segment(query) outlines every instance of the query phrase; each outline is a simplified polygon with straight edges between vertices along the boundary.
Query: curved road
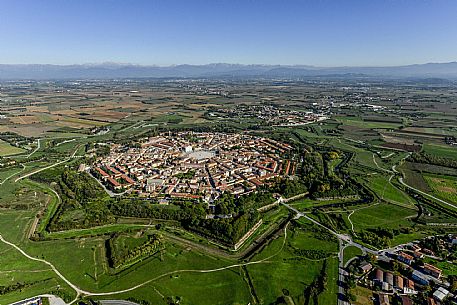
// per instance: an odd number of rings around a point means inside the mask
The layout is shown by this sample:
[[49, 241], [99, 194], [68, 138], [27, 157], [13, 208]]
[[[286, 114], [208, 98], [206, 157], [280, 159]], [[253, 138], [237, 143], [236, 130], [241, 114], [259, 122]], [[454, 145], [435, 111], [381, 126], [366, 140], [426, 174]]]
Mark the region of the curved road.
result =
[[[212, 269], [203, 270], [195, 269], [184, 269], [171, 271], [157, 276], [156, 277], [127, 289], [109, 292], [100, 292], [98, 293], [86, 291], [77, 286], [71, 282], [63, 275], [62, 275], [54, 265], [48, 261], [30, 256], [18, 246], [4, 239], [2, 235], [0, 235], [0, 241], [14, 248], [27, 258], [36, 261], [44, 263], [51, 267], [51, 268], [59, 278], [60, 278], [74, 290], [77, 294], [74, 300], [68, 304], [72, 304], [76, 302], [79, 296], [83, 295], [90, 296], [103, 296], [114, 295], [132, 291], [146, 285], [163, 277], [178, 273], [188, 272], [203, 273], [207, 273], [216, 272], [232, 268], [251, 265], [263, 263], [267, 263], [268, 260], [278, 255], [283, 249], [287, 239], [287, 231], [288, 223], [284, 229], [284, 237], [282, 245], [280, 249], [275, 253], [270, 256], [257, 261], [239, 264], [235, 264], [223, 267]], [[123, 305], [127, 303], [117, 303]]]
[[12, 177], [18, 174], [19, 174], [25, 170], [26, 168], [24, 164], [21, 164], [23, 168], [19, 171], [14, 173], [7, 177], [1, 182], [0, 181], [0, 185], [2, 185], [8, 180]]
[[58, 271], [56, 267], [51, 263], [43, 259], [36, 258], [29, 255], [16, 245], [12, 243], [5, 240], [1, 234], [0, 237], [0, 241], [1, 241], [6, 244], [11, 246], [17, 250], [23, 255], [29, 259], [32, 260], [44, 263], [51, 267], [51, 268], [56, 274], [59, 277], [73, 289], [77, 292], [77, 297], [82, 294], [81, 293], [85, 292], [78, 287], [72, 283]]
[[16, 179], [14, 182], [18, 182], [18, 181], [28, 177], [45, 170], [51, 168], [52, 168], [61, 164], [67, 162], [73, 158], [79, 157], [80, 156], [76, 156], [76, 154], [80, 146], [78, 145], [70, 157], [68, 157], [68, 158], [43, 168], [41, 168], [32, 172], [26, 174], [17, 178]]
[[[399, 177], [399, 182], [404, 186], [418, 193], [433, 199], [441, 203], [451, 207], [455, 209], [457, 209], [457, 206], [448, 202], [445, 201], [432, 195], [422, 191], [409, 185], [405, 182], [404, 183], [403, 177]], [[397, 174], [402, 174], [396, 169], [396, 165], [393, 165], [392, 167], [392, 171]], [[407, 158], [410, 154], [409, 154], [406, 156], [401, 160], [399, 161], [401, 162]]]
[[[76, 297], [70, 304], [74, 304], [81, 295], [92, 296], [106, 296], [119, 294], [132, 291], [159, 279], [173, 274], [186, 272], [207, 273], [216, 272], [232, 268], [263, 263], [268, 263], [269, 260], [277, 255], [283, 250], [287, 237], [287, 224], [284, 229], [284, 238], [281, 248], [275, 253], [270, 256], [260, 260], [244, 263], [231, 265], [213, 269], [202, 270], [196, 269], [184, 269], [171, 271], [157, 276], [142, 283], [126, 289], [108, 292], [94, 292], [86, 291], [69, 281], [53, 264], [48, 261], [30, 256], [26, 252], [16, 245], [6, 240], [0, 234], [0, 241], [14, 248], [24, 256], [31, 260], [41, 262], [51, 267], [55, 274], [73, 289], [77, 293]], [[317, 225], [327, 230], [337, 237], [340, 244], [339, 259], [339, 279], [340, 283], [344, 282], [344, 275], [341, 268], [343, 263], [343, 252], [345, 247], [352, 245], [359, 248], [365, 253], [369, 253], [378, 254], [378, 252], [368, 248], [353, 241], [349, 235], [344, 234], [340, 234], [336, 232], [294, 208], [286, 203], [288, 201], [281, 197], [277, 200], [283, 205], [297, 214], [295, 218], [303, 217]], [[15, 182], [39, 172], [66, 162], [75, 156], [77, 148], [70, 158], [61, 161], [49, 166], [27, 174], [16, 179]], [[124, 301], [111, 300], [103, 302], [107, 305], [131, 305], [136, 303]], [[404, 185], [446, 204], [456, 208], [455, 206], [411, 187], [403, 182], [400, 177], [400, 182]], [[393, 165], [392, 171], [382, 169], [388, 172], [398, 173]], [[339, 285], [339, 292], [344, 294], [341, 285]], [[342, 300], [338, 299], [338, 304], [344, 304]], [[377, 165], [374, 156], [372, 156], [376, 165]]]
[[428, 197], [433, 199], [441, 203], [449, 206], [455, 209], [457, 209], [457, 206], [453, 204], [447, 202], [441, 199], [429, 194], [411, 186], [407, 184], [403, 181], [403, 177], [400, 177], [399, 180], [400, 183], [406, 187], [413, 190], [414, 191]]

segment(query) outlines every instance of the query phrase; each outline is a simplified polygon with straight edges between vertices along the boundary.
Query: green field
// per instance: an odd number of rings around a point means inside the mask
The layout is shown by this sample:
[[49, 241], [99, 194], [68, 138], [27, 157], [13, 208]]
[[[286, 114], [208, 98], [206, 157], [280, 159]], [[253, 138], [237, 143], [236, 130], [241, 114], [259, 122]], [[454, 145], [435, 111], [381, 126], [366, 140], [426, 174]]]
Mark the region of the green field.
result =
[[299, 210], [310, 210], [310, 209], [325, 205], [331, 204], [335, 204], [349, 202], [353, 201], [353, 199], [341, 199], [321, 200], [317, 200], [309, 198], [302, 198], [289, 203], [289, 205]]
[[361, 128], [370, 129], [396, 129], [402, 126], [403, 125], [399, 123], [387, 122], [365, 121], [359, 117], [346, 117], [342, 118], [340, 117], [337, 119], [343, 123], [343, 124], [347, 125], [356, 126]]
[[387, 175], [378, 175], [370, 177], [367, 184], [370, 189], [378, 195], [381, 199], [391, 203], [407, 207], [408, 208], [414, 208], [414, 203], [412, 199], [402, 191], [397, 188], [389, 181], [389, 177]]
[[438, 197], [448, 201], [451, 203], [457, 204], [457, 177], [440, 175], [424, 174], [423, 176], [435, 195]]
[[425, 237], [430, 234], [431, 233], [429, 233], [425, 231], [418, 231], [420, 232], [416, 232], [408, 234], [401, 234], [394, 237], [391, 242], [391, 245], [394, 246], [402, 244], [408, 243], [414, 240], [419, 240]]
[[351, 217], [355, 231], [363, 229], [381, 227], [386, 228], [392, 228], [407, 227], [411, 225], [410, 218], [417, 215], [417, 211], [410, 209], [391, 204], [381, 203], [370, 207], [357, 210], [354, 213]]
[[345, 248], [343, 253], [344, 255], [344, 264], [345, 264], [351, 259], [360, 255], [362, 255], [362, 251], [357, 247], [353, 246], [349, 246]]
[[304, 257], [298, 257], [295, 253], [294, 249], [308, 250], [320, 250], [325, 251], [329, 255], [327, 259], [328, 281], [327, 289], [319, 296], [319, 304], [331, 304], [335, 302], [337, 289], [336, 285], [337, 269], [338, 262], [336, 255], [338, 244], [334, 241], [317, 239], [312, 231], [314, 227], [301, 220], [298, 224], [288, 231], [288, 237], [285, 245], [282, 238], [277, 238], [267, 247], [254, 258], [254, 260], [268, 259], [269, 263], [263, 264], [249, 265], [247, 269], [252, 280], [255, 291], [261, 304], [270, 304], [280, 297], [284, 295], [284, 291], [298, 303], [303, 300], [303, 293], [306, 288], [315, 278], [320, 272], [323, 266], [324, 259], [312, 259]]
[[1, 169], [0, 172], [0, 183], [3, 183], [4, 181], [9, 179], [21, 172], [23, 169], [20, 167], [9, 167], [11, 168]]
[[[228, 304], [235, 304], [249, 302], [249, 294], [245, 283], [234, 268], [235, 273], [230, 269], [200, 274], [199, 270], [210, 270], [230, 265], [236, 262], [209, 256], [185, 247], [172, 243], [166, 242], [164, 253], [154, 255], [124, 271], [114, 272], [107, 267], [104, 246], [105, 236], [91, 238], [81, 238], [74, 240], [58, 240], [36, 243], [28, 243], [24, 245], [29, 253], [37, 254], [53, 263], [69, 279], [84, 289], [95, 292], [107, 292], [125, 289], [144, 283], [149, 280], [153, 281], [145, 287], [155, 286], [163, 294], [170, 296], [180, 295], [189, 304]], [[158, 302], [157, 293], [142, 295], [141, 290], [133, 291], [127, 294], [153, 303]], [[220, 293], [211, 294], [203, 303], [198, 300], [202, 292], [196, 288], [212, 287]], [[182, 281], [193, 283], [192, 287], [184, 285]], [[75, 263], [79, 264], [80, 268], [74, 268]], [[231, 285], [233, 291], [225, 289]], [[158, 304], [165, 304], [163, 300]]]
[[372, 290], [364, 287], [358, 286], [350, 291], [356, 296], [356, 301], [352, 304], [357, 305], [364, 305], [373, 303], [371, 298], [375, 295]]
[[424, 144], [423, 147], [423, 151], [430, 154], [440, 157], [446, 158], [457, 159], [457, 148], [455, 147], [447, 146], [443, 145], [439, 145], [428, 143], [430, 144]]
[[21, 153], [25, 151], [24, 149], [10, 145], [10, 144], [2, 140], [0, 140], [0, 157], [8, 156], [12, 155], [16, 155]]

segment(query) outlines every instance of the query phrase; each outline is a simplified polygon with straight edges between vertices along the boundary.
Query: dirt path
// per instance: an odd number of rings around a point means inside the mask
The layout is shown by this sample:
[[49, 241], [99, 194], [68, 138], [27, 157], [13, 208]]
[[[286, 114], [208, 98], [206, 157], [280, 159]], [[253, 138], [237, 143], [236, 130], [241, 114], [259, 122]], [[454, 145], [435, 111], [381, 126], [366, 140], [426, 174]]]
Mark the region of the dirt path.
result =
[[1, 182], [0, 181], [0, 185], [2, 185], [8, 180], [12, 177], [18, 174], [19, 174], [25, 170], [26, 168], [24, 164], [21, 164], [23, 168], [19, 171], [12, 174], [6, 178]]
[[59, 278], [60, 278], [74, 290], [77, 294], [76, 298], [68, 304], [74, 304], [81, 295], [92, 296], [106, 296], [120, 294], [135, 290], [161, 278], [179, 273], [211, 273], [239, 267], [257, 264], [266, 263], [271, 259], [279, 254], [284, 248], [287, 238], [287, 224], [284, 230], [284, 238], [281, 247], [277, 252], [266, 258], [256, 261], [238, 264], [234, 264], [214, 269], [183, 269], [171, 271], [157, 276], [151, 279], [127, 289], [108, 292], [92, 292], [83, 290], [79, 287], [71, 282], [63, 275], [59, 271], [53, 264], [46, 260], [33, 257], [29, 255], [18, 246], [4, 239], [2, 235], [0, 235], [0, 241], [14, 248], [27, 258], [31, 260], [43, 263], [49, 266]]
[[400, 177], [399, 180], [400, 183], [406, 187], [420, 194], [433, 199], [441, 203], [451, 207], [454, 209], [457, 209], [457, 206], [448, 202], [445, 201], [432, 195], [422, 191], [409, 185], [404, 182], [402, 177]]
[[43, 259], [36, 258], [29, 255], [19, 247], [16, 245], [12, 243], [5, 240], [1, 234], [0, 236], [0, 241], [14, 248], [22, 254], [22, 255], [31, 260], [40, 262], [45, 264], [49, 266], [59, 278], [60, 278], [74, 290], [76, 291], [77, 295], [76, 299], [69, 304], [71, 304], [76, 301], [76, 300], [80, 295], [86, 293], [77, 286], [70, 282], [67, 278], [63, 276], [53, 264]]
[[48, 166], [31, 172], [22, 176], [19, 177], [13, 182], [17, 182], [23, 179], [28, 177], [45, 170], [51, 168], [52, 168], [70, 160], [70, 158], [69, 158], [67, 159], [66, 159]]

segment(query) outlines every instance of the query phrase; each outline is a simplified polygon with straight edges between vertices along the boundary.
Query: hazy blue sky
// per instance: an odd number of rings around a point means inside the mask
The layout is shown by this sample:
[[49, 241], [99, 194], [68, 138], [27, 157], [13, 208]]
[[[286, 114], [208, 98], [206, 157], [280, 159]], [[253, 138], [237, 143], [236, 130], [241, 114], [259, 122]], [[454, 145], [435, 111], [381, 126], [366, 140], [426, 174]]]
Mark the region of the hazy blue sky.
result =
[[307, 1], [283, 0], [181, 0], [118, 1], [96, 0], [0, 0], [0, 63], [49, 63], [58, 64], [112, 62], [165, 65], [186, 63], [197, 64], [221, 62], [234, 63], [291, 64], [306, 64], [326, 66], [357, 65], [397, 65], [415, 63], [457, 61], [457, 1], [453, 0], [363, 0], [359, 1], [341, 0], [311, 0]]

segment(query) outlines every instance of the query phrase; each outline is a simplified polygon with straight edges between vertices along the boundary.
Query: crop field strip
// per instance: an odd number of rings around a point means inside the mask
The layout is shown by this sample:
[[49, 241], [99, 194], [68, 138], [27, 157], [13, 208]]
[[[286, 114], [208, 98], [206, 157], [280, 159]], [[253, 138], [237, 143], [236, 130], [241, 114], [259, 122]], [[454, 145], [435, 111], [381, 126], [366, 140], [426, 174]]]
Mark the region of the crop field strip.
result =
[[[206, 115], [209, 107], [236, 107], [237, 103], [258, 104], [256, 97], [230, 98], [178, 93], [169, 99], [169, 92], [184, 90], [173, 87], [170, 91], [137, 93], [121, 92], [119, 98], [93, 94], [85, 102], [77, 95], [68, 100], [66, 95], [51, 96], [55, 101], [47, 103], [41, 111], [49, 113], [27, 115], [13, 120], [22, 134], [55, 138], [42, 141], [43, 147], [32, 156], [48, 160], [34, 161], [0, 172], [0, 182], [11, 176], [0, 188], [0, 204], [7, 202], [12, 206], [25, 202], [28, 210], [10, 210], [5, 204], [0, 211], [0, 227], [5, 238], [13, 241], [35, 256], [42, 256], [51, 261], [85, 289], [105, 291], [119, 287], [131, 287], [131, 281], [139, 283], [162, 271], [199, 265], [208, 269], [238, 261], [211, 252], [211, 245], [200, 236], [186, 231], [170, 222], [123, 219], [116, 223], [94, 227], [52, 232], [47, 232], [46, 227], [59, 205], [58, 197], [47, 184], [26, 179], [14, 182], [19, 175], [28, 174], [64, 159], [75, 151], [78, 156], [85, 155], [85, 144], [114, 140], [126, 141], [157, 130], [187, 128], [219, 128], [220, 122]], [[391, 245], [407, 242], [433, 233], [435, 229], [414, 223], [417, 214], [416, 201], [389, 172], [407, 156], [406, 152], [384, 147], [381, 133], [401, 141], [419, 138], [426, 142], [422, 147], [423, 152], [453, 159], [455, 149], [440, 143], [439, 137], [450, 130], [438, 125], [432, 129], [420, 129], [417, 118], [401, 120], [396, 117], [374, 115], [346, 116], [343, 112], [333, 120], [293, 128], [273, 127], [260, 128], [253, 132], [292, 139], [296, 145], [310, 146], [323, 154], [332, 149], [354, 154], [350, 161], [338, 170], [341, 158], [328, 162], [327, 174], [336, 177], [346, 170], [379, 198], [374, 202], [357, 202], [352, 198], [302, 198], [290, 204], [307, 214], [316, 209], [327, 215], [332, 223], [341, 227], [339, 232], [351, 232], [351, 224], [356, 235], [382, 227], [395, 231], [416, 227], [394, 236], [390, 241]], [[246, 303], [255, 299], [252, 294], [262, 303], [271, 303], [284, 296], [284, 288], [295, 302], [301, 302], [304, 290], [322, 270], [324, 260], [307, 257], [320, 254], [313, 249], [331, 253], [326, 259], [330, 287], [318, 296], [319, 304], [332, 304], [337, 291], [334, 279], [338, 277], [337, 244], [316, 239], [308, 223], [300, 223], [287, 238], [287, 246], [278, 256], [263, 264], [205, 274], [174, 274], [121, 294], [120, 298], [143, 298], [155, 304], [165, 304], [164, 296], [182, 296], [184, 302], [195, 302], [211, 288], [212, 294], [198, 304]], [[142, 259], [114, 276], [106, 262], [105, 241], [113, 233], [132, 235], [133, 241], [137, 233], [154, 229], [157, 224], [162, 225], [166, 245], [165, 251]], [[427, 164], [427, 170], [418, 171], [408, 162], [397, 168], [406, 173], [406, 182], [430, 191], [436, 196], [448, 200], [454, 177], [452, 170], [447, 170], [446, 177], [439, 181], [432, 178], [442, 170], [436, 165]], [[24, 289], [29, 296], [60, 284], [65, 292], [71, 295], [72, 291], [57, 279], [46, 281], [46, 277], [54, 277], [45, 270], [34, 273], [34, 277], [25, 277], [23, 272], [15, 273], [11, 270], [4, 270], [25, 281], [39, 279], [45, 281]], [[287, 214], [284, 209], [269, 211], [265, 221], [248, 243], [269, 232], [271, 224], [281, 221]], [[260, 124], [261, 120], [241, 119], [236, 120], [224, 119], [225, 125], [239, 132]], [[37, 230], [46, 240], [30, 242], [26, 238], [38, 210], [43, 216]], [[251, 260], [261, 259], [278, 249], [281, 239], [276, 237], [259, 250]], [[107, 134], [97, 136], [89, 132], [90, 127], [109, 127]], [[438, 123], [444, 116], [434, 113], [423, 120]], [[302, 107], [299, 95], [292, 101], [283, 101], [298, 109]], [[438, 219], [440, 214], [430, 206], [431, 216], [420, 216], [425, 219]], [[64, 164], [73, 169], [78, 163], [78, 159], [71, 159]], [[288, 89], [281, 93], [263, 88], [273, 96], [295, 90]], [[28, 125], [34, 124], [35, 117], [41, 118], [34, 131]], [[71, 270], [76, 261], [80, 262], [82, 270]], [[18, 293], [8, 295], [8, 300], [18, 300]], [[187, 242], [171, 238], [172, 234], [184, 238]], [[56, 116], [62, 118], [57, 123], [50, 120]], [[349, 248], [349, 257], [358, 254]], [[65, 253], [73, 253], [72, 259], [65, 257]], [[74, 105], [69, 109], [65, 99]], [[314, 88], [308, 92], [322, 92]], [[32, 113], [39, 109], [27, 108]], [[203, 247], [192, 247], [200, 242]], [[5, 284], [12, 282], [7, 278]], [[427, 95], [419, 90], [420, 95]]]

